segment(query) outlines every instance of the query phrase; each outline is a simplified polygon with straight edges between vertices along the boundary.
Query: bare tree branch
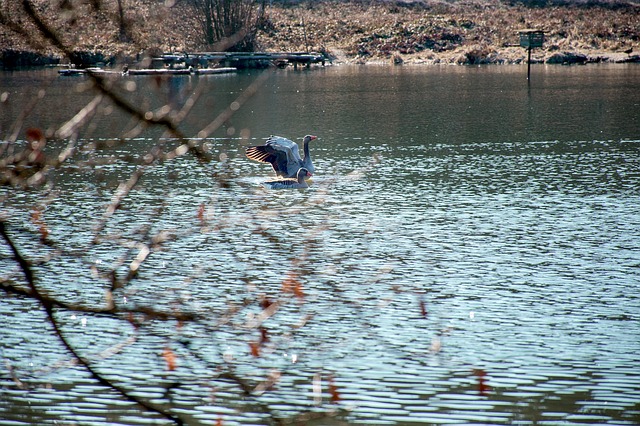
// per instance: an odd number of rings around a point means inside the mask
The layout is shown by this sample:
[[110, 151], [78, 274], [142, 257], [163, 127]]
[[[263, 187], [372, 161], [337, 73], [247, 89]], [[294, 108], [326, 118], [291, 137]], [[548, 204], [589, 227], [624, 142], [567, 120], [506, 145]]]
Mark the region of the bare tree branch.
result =
[[13, 255], [14, 259], [19, 265], [24, 275], [30, 290], [31, 296], [35, 298], [44, 309], [47, 317], [54, 330], [54, 332], [65, 348], [99, 383], [115, 390], [128, 400], [132, 401], [149, 410], [155, 412], [172, 421], [178, 425], [182, 425], [183, 421], [178, 417], [173, 415], [167, 411], [133, 395], [129, 394], [126, 390], [103, 376], [94, 369], [90, 362], [80, 355], [73, 346], [69, 343], [54, 316], [54, 305], [50, 298], [44, 296], [36, 286], [34, 274], [29, 263], [20, 253], [7, 232], [4, 221], [0, 221], [0, 234], [8, 245]]

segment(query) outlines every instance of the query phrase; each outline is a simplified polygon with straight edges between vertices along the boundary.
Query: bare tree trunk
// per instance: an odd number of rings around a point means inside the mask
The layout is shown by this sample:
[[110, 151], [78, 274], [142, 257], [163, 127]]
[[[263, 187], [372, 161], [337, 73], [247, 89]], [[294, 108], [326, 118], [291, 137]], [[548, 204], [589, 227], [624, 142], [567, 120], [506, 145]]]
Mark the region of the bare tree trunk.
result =
[[119, 40], [122, 42], [129, 41], [129, 38], [124, 17], [124, 9], [123, 4], [124, 0], [117, 0], [118, 13], [119, 31]]
[[209, 45], [220, 43], [225, 46], [224, 50], [251, 51], [255, 49], [255, 34], [257, 30], [257, 25], [263, 14], [265, 0], [258, 1], [254, 0], [190, 0], [193, 6], [199, 14], [205, 42]]

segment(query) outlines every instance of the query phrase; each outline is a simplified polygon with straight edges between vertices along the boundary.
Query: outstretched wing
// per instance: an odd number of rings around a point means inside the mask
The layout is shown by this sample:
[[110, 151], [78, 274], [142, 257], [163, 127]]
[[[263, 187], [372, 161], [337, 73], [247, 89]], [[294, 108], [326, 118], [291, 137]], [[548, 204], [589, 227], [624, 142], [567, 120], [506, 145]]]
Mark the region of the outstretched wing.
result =
[[276, 149], [272, 146], [268, 145], [262, 146], [253, 146], [246, 149], [245, 153], [248, 158], [255, 161], [271, 164], [277, 176], [287, 176], [287, 156], [284, 151]]
[[277, 176], [286, 177], [295, 177], [297, 172], [303, 164], [302, 160], [299, 154], [299, 148], [296, 143], [286, 138], [278, 136], [271, 136], [263, 146], [255, 146], [247, 148], [245, 151], [246, 156], [251, 159], [257, 161], [271, 164]]
[[292, 157], [292, 160], [296, 162], [302, 162], [299, 152], [298, 144], [286, 138], [279, 136], [272, 136], [266, 141], [266, 145], [274, 147], [276, 149], [285, 151], [290, 149]]
[[274, 150], [266, 146], [254, 146], [246, 148], [245, 153], [248, 158], [252, 160], [264, 163], [273, 163], [276, 159], [277, 156], [274, 152]]

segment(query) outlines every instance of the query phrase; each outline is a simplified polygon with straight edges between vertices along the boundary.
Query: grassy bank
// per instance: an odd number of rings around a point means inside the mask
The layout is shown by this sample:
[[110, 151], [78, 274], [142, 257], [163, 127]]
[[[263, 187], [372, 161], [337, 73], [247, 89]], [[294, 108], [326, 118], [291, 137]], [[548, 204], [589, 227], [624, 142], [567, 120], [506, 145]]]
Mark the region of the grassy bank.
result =
[[[336, 62], [377, 63], [471, 64], [482, 63], [517, 63], [525, 60], [526, 50], [509, 45], [518, 44], [517, 30], [525, 28], [545, 30], [545, 46], [532, 52], [535, 61], [562, 62], [562, 58], [580, 57], [588, 62], [638, 60], [640, 51], [640, 5], [621, 3], [596, 6], [552, 6], [533, 8], [491, 0], [465, 1], [451, 3], [431, 0], [418, 3], [343, 1], [314, 1], [285, 4], [275, 1], [268, 7], [257, 37], [259, 49], [266, 51], [323, 51]], [[118, 63], [131, 62], [144, 55], [165, 52], [190, 52], [211, 50], [206, 44], [193, 10], [183, 1], [162, 3], [155, 0], [125, 0], [125, 31], [118, 27], [118, 13], [114, 2], [107, 2], [99, 8], [92, 7], [92, 2], [72, 2], [73, 8], [60, 9], [61, 1], [35, 0], [37, 11], [57, 32], [65, 43], [86, 57], [88, 62], [97, 61]], [[4, 11], [4, 25], [0, 25], [0, 49], [4, 63], [23, 61], [27, 65], [50, 59], [65, 61], [59, 51], [47, 41], [37, 36], [38, 32], [24, 17], [12, 16], [10, 11]]]
[[524, 28], [545, 30], [545, 48], [533, 50], [534, 60], [547, 60], [558, 54], [584, 55], [592, 60], [624, 60], [631, 56], [623, 52], [629, 49], [640, 50], [640, 9], [634, 6], [620, 8], [561, 6], [538, 8], [528, 8], [521, 5], [509, 5], [496, 1], [450, 3], [432, 2], [424, 6], [400, 6], [388, 3], [365, 6], [360, 3], [337, 4], [324, 2], [312, 7], [274, 8], [269, 15], [274, 24], [273, 32], [264, 32], [261, 40], [266, 49], [283, 50], [323, 49], [346, 61], [366, 62], [391, 60], [418, 63], [510, 63], [522, 61], [525, 57], [524, 48], [508, 46], [518, 43], [517, 31]]

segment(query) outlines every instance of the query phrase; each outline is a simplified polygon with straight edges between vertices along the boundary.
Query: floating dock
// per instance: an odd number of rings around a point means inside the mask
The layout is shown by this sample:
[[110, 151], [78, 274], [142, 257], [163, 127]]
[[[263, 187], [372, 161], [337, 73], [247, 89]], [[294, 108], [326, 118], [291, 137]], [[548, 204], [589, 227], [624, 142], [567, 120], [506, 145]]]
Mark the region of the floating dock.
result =
[[105, 70], [101, 68], [71, 68], [58, 71], [60, 75], [68, 76], [85, 74], [90, 72], [102, 75], [162, 75], [217, 74], [235, 72], [239, 69], [276, 67], [284, 68], [292, 64], [296, 70], [299, 65], [308, 68], [313, 64], [320, 64], [324, 67], [327, 57], [321, 53], [295, 52], [290, 53], [280, 52], [197, 52], [195, 53], [170, 53], [152, 58], [151, 68], [143, 69], [126, 69], [122, 71]]
[[105, 70], [101, 68], [92, 68], [78, 69], [72, 68], [59, 70], [58, 74], [65, 76], [81, 75], [91, 73], [102, 75], [132, 75], [130, 76], [139, 75], [202, 75], [217, 74], [232, 73], [237, 71], [237, 68], [232, 67], [210, 68], [196, 68], [190, 67], [188, 68], [170, 68], [148, 69], [130, 69], [122, 71]]
[[274, 65], [278, 67], [283, 68], [291, 64], [296, 68], [300, 66], [310, 67], [311, 64], [320, 64], [324, 66], [327, 59], [325, 55], [320, 53], [296, 52], [289, 53], [283, 52], [198, 52], [194, 53], [165, 54], [152, 60], [155, 62], [160, 62], [171, 67], [177, 64], [184, 64], [185, 67], [191, 66], [195, 68], [200, 67], [208, 67], [212, 64], [216, 64], [224, 67], [231, 67], [240, 69], [251, 68], [265, 68]]

